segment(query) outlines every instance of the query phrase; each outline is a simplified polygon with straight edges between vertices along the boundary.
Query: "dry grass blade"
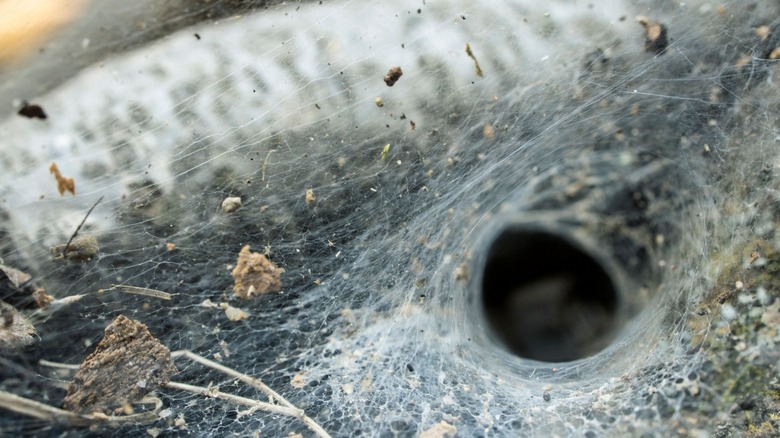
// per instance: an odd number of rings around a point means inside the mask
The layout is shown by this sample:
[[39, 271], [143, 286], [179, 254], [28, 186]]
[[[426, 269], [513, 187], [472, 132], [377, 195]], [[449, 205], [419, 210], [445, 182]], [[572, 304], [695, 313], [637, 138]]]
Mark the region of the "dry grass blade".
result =
[[155, 421], [158, 417], [158, 413], [162, 405], [162, 400], [155, 398], [145, 398], [139, 403], [154, 403], [155, 407], [152, 411], [120, 416], [110, 416], [100, 413], [84, 415], [58, 408], [4, 391], [0, 391], [0, 407], [17, 413], [54, 423], [65, 424], [71, 426], [83, 427], [98, 424], [116, 425], [125, 424], [141, 424]]
[[[305, 415], [304, 411], [296, 407], [279, 394], [258, 379], [239, 372], [187, 350], [182, 350], [170, 353], [173, 358], [184, 357], [221, 372], [224, 374], [237, 379], [261, 391], [288, 409], [287, 414], [301, 419], [317, 436], [325, 438], [330, 436], [324, 429], [311, 418]], [[263, 406], [267, 405], [278, 409], [280, 406], [235, 396], [231, 395], [229, 397], [237, 397], [234, 401], [249, 406], [254, 410], [267, 410]], [[186, 385], [187, 387], [196, 388], [196, 392], [207, 396], [219, 396], [211, 394], [214, 392], [208, 388], [196, 387]], [[179, 385], [184, 385], [179, 383], [169, 382], [168, 387], [175, 387], [170, 384]], [[242, 403], [239, 399], [247, 401], [252, 403]], [[269, 412], [282, 412], [268, 410]], [[200, 391], [206, 390], [206, 394]], [[217, 391], [216, 394], [223, 394]]]
[[113, 284], [107, 289], [102, 289], [98, 292], [105, 292], [109, 291], [116, 290], [127, 293], [152, 297], [161, 299], [166, 300], [171, 300], [172, 294], [159, 290], [135, 286], [127, 285], [121, 285]]

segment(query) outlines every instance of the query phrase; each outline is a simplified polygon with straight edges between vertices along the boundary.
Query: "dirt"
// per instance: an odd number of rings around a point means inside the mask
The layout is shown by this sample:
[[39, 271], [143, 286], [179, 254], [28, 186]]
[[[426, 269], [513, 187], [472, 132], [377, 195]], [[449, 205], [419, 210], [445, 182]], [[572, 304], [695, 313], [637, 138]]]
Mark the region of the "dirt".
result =
[[39, 119], [44, 120], [48, 117], [44, 110], [40, 105], [34, 104], [30, 104], [24, 101], [22, 107], [18, 110], [17, 114], [21, 116], [33, 119]]
[[255, 252], [250, 252], [250, 245], [245, 245], [240, 252], [236, 265], [232, 272], [234, 279], [234, 285], [233, 289], [236, 296], [243, 299], [249, 299], [270, 292], [276, 292], [281, 290], [281, 275], [285, 270], [276, 266], [274, 263], [267, 259], [265, 255]]
[[399, 80], [403, 73], [399, 66], [393, 66], [384, 77], [384, 81], [388, 87], [392, 87]]

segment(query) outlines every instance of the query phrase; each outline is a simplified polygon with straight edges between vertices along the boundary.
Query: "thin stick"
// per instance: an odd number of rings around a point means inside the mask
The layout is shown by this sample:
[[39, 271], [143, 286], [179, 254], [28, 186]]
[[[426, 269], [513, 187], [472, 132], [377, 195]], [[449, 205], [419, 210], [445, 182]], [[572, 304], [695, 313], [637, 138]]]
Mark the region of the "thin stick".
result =
[[102, 195], [92, 206], [88, 211], [83, 219], [69, 239], [64, 248], [62, 252], [63, 259], [67, 253], [67, 252], [71, 243], [76, 236], [95, 207], [104, 199]]
[[[207, 388], [176, 382], [169, 382], [164, 386], [170, 389], [182, 390], [208, 397], [218, 398], [251, 407], [248, 411], [241, 412], [242, 415], [248, 415], [258, 410], [279, 414], [301, 419], [308, 428], [318, 436], [322, 438], [331, 438], [328, 433], [310, 417], [306, 416], [304, 410], [298, 408], [258, 379], [231, 369], [188, 350], [181, 350], [170, 353], [173, 358], [184, 357], [239, 380], [263, 392], [270, 397], [272, 403], [275, 399], [280, 405], [260, 401], [222, 392], [215, 388]], [[118, 417], [123, 419], [133, 417], [134, 415], [122, 417], [92, 416], [82, 416], [33, 401], [24, 399], [28, 402], [44, 406], [45, 409], [40, 408], [31, 413], [22, 412], [9, 406], [0, 397], [0, 407], [6, 407], [12, 410], [52, 421], [57, 418], [51, 416], [50, 412], [68, 416], [67, 420], [75, 425], [74, 421], [85, 418], [90, 421], [117, 421]], [[39, 364], [45, 366], [73, 370], [78, 369], [78, 365], [63, 364], [40, 359]], [[6, 393], [14, 397], [12, 393]]]
[[265, 174], [267, 166], [271, 153], [275, 152], [275, 150], [271, 148], [268, 153], [261, 168], [261, 181], [265, 181]]
[[185, 357], [191, 360], [214, 369], [239, 380], [263, 392], [283, 405], [291, 408], [298, 409], [276, 392], [261, 381], [257, 379], [224, 366], [218, 363], [196, 354], [189, 350], [182, 350], [171, 353], [173, 358], [181, 357]]
[[107, 289], [97, 291], [100, 292], [104, 292], [114, 290], [119, 290], [123, 292], [133, 294], [147, 296], [161, 299], [166, 300], [171, 300], [172, 294], [159, 290], [135, 286], [127, 285], [121, 285], [113, 284]]
[[78, 370], [80, 367], [80, 365], [74, 364], [69, 364], [61, 363], [50, 361], [44, 359], [40, 359], [39, 362], [40, 365], [49, 367], [56, 368], [71, 370]]
[[168, 388], [186, 391], [208, 397], [217, 398], [269, 412], [298, 418], [302, 418], [304, 414], [302, 410], [273, 404], [255, 400], [219, 391], [217, 388], [209, 388], [176, 382], [168, 382], [165, 386]]
[[162, 406], [162, 400], [155, 398], [145, 398], [141, 403], [156, 403], [153, 411], [121, 416], [110, 416], [100, 413], [84, 415], [61, 409], [4, 391], [0, 391], [0, 407], [24, 415], [51, 422], [62, 423], [74, 426], [87, 426], [99, 423], [107, 423], [111, 425], [116, 425], [128, 423], [148, 423], [157, 419], [159, 410]]
[[[221, 372], [237, 379], [263, 392], [273, 400], [273, 398], [286, 407], [295, 411], [299, 411], [301, 415], [294, 415], [303, 421], [314, 433], [323, 438], [330, 438], [330, 435], [317, 423], [312, 418], [307, 416], [304, 411], [296, 407], [279, 394], [258, 379], [236, 371], [188, 350], [181, 350], [171, 353], [173, 358], [184, 357]], [[254, 407], [258, 405], [250, 405]]]

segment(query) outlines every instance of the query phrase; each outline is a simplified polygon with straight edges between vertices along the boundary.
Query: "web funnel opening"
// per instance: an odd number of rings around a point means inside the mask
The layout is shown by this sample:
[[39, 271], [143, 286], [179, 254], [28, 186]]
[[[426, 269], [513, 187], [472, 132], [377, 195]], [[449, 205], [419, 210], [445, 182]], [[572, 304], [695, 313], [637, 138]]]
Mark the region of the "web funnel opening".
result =
[[546, 362], [566, 362], [584, 358], [597, 353], [610, 344], [619, 325], [619, 294], [610, 276], [599, 259], [562, 236], [535, 229], [511, 227], [500, 232], [489, 246], [479, 291], [487, 321], [496, 338], [518, 357]]

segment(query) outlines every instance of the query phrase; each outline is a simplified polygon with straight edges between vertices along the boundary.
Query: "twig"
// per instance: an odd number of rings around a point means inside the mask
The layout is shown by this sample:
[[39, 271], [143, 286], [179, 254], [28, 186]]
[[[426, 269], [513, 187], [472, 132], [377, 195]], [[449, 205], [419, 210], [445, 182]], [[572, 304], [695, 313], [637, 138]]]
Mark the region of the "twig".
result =
[[63, 259], [68, 251], [70, 245], [73, 240], [77, 235], [80, 230], [95, 207], [102, 201], [103, 197], [102, 195], [92, 206], [88, 211], [83, 219], [69, 239], [64, 248], [62, 252]]
[[275, 399], [281, 404], [290, 408], [295, 408], [293, 405], [272, 389], [266, 385], [260, 380], [239, 372], [196, 354], [189, 350], [182, 350], [170, 353], [173, 358], [184, 357], [221, 372], [237, 379], [263, 392], [273, 399]]
[[171, 300], [172, 294], [159, 290], [135, 286], [127, 285], [121, 285], [113, 284], [107, 289], [102, 289], [97, 292], [105, 292], [113, 290], [119, 290], [123, 292], [132, 294], [141, 295], [157, 298], [165, 300]]
[[78, 370], [80, 367], [80, 365], [74, 364], [67, 364], [49, 361], [44, 359], [40, 359], [39, 362], [40, 365], [49, 367], [53, 368], [57, 368], [71, 370]]
[[[264, 402], [219, 391], [218, 388], [197, 386], [176, 382], [169, 382], [164, 386], [170, 389], [181, 390], [209, 397], [218, 398], [251, 407], [246, 411], [241, 411], [241, 415], [248, 415], [258, 410], [279, 414], [301, 419], [308, 428], [318, 436], [322, 438], [330, 438], [328, 432], [312, 419], [306, 415], [304, 410], [298, 408], [258, 379], [229, 368], [188, 350], [181, 350], [170, 353], [173, 358], [184, 357], [239, 380], [269, 396], [271, 402], [277, 401], [280, 405]], [[16, 412], [52, 421], [64, 419], [73, 425], [82, 425], [97, 421], [111, 421], [115, 424], [120, 421], [128, 421], [137, 414], [120, 417], [110, 417], [100, 414], [80, 415], [7, 393], [0, 393], [23, 400], [25, 402], [10, 404], [0, 397], [0, 407], [5, 407]], [[40, 359], [39, 365], [57, 368], [73, 370], [78, 369], [78, 365], [63, 364]]]
[[168, 388], [186, 391], [208, 397], [217, 398], [269, 412], [298, 418], [302, 418], [304, 414], [302, 410], [273, 404], [239, 396], [233, 394], [222, 392], [217, 389], [198, 386], [175, 382], [168, 382], [165, 386]]
[[147, 423], [157, 419], [159, 410], [162, 406], [162, 400], [155, 398], [146, 398], [140, 403], [154, 403], [156, 408], [152, 411], [120, 416], [110, 416], [100, 413], [85, 415], [79, 414], [58, 408], [4, 391], [0, 391], [0, 407], [17, 413], [47, 421], [76, 426], [88, 426], [101, 423], [112, 425], [117, 425], [129, 423]]
[[[284, 406], [301, 414], [293, 416], [301, 419], [314, 433], [323, 438], [328, 438], [331, 436], [325, 430], [302, 410], [296, 407], [279, 394], [258, 379], [239, 372], [215, 362], [188, 350], [181, 350], [171, 353], [173, 358], [184, 357], [216, 370], [241, 381], [263, 392], [270, 397], [272, 401], [275, 399]], [[256, 404], [251, 404], [252, 408], [263, 409]], [[256, 403], [263, 403], [255, 401], [251, 400]]]

